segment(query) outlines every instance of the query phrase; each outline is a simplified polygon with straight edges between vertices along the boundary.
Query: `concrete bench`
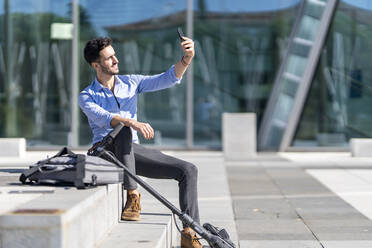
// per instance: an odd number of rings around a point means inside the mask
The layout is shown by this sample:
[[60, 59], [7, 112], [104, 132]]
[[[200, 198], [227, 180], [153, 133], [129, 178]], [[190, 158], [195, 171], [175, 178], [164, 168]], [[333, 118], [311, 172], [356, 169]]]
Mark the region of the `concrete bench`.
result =
[[252, 156], [256, 156], [257, 145], [256, 144], [256, 117], [255, 113], [223, 113], [222, 128], [223, 145], [223, 149], [225, 160], [242, 160], [251, 158]]
[[351, 155], [354, 157], [372, 157], [372, 139], [366, 138], [352, 138], [354, 139], [350, 139], [350, 147]]
[[25, 155], [26, 149], [26, 140], [23, 138], [0, 138], [0, 157], [21, 157]]
[[20, 204], [0, 215], [0, 234], [1, 244], [5, 247], [23, 248], [32, 246], [33, 247], [50, 248], [75, 247], [88, 248], [97, 246], [104, 238], [113, 225], [118, 223], [119, 209], [118, 199], [119, 191], [119, 185], [110, 185], [84, 190], [78, 190], [74, 188], [66, 187], [47, 187], [49, 188], [34, 186], [13, 186], [5, 188], [11, 190], [1, 193], [11, 202], [14, 197], [18, 198], [36, 196]]

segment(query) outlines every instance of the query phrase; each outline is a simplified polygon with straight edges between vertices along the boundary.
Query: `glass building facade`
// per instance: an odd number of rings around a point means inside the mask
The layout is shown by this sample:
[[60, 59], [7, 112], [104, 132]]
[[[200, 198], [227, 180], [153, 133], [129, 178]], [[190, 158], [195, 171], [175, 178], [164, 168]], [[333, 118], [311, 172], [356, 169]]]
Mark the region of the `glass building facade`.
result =
[[[66, 145], [77, 146], [87, 146], [91, 144], [92, 135], [85, 116], [77, 107], [76, 94], [94, 80], [95, 73], [82, 58], [82, 49], [88, 40], [98, 36], [111, 36], [118, 59], [121, 74], [156, 74], [164, 71], [179, 60], [182, 55], [176, 31], [179, 26], [195, 41], [196, 55], [192, 66], [180, 85], [166, 90], [140, 95], [138, 102], [138, 120], [151, 123], [155, 131], [155, 139], [141, 143], [170, 148], [221, 148], [221, 116], [223, 112], [256, 112], [258, 119], [257, 127], [262, 128], [266, 119], [269, 127], [273, 117], [291, 116], [291, 96], [277, 104], [273, 104], [274, 93], [294, 96], [306, 66], [302, 61], [311, 55], [308, 41], [316, 40], [317, 31], [315, 23], [321, 19], [331, 1], [321, 0], [164, 0], [110, 1], [86, 0], [0, 0], [0, 137], [25, 137], [29, 148], [37, 148]], [[304, 96], [304, 103], [287, 147], [346, 147], [350, 138], [372, 136], [369, 124], [368, 102], [371, 95], [369, 83], [369, 44], [372, 40], [371, 26], [372, 4], [369, 0], [351, 1], [337, 1], [332, 12], [324, 41], [319, 49], [319, 58], [315, 62], [308, 90]], [[260, 148], [278, 150], [283, 136], [267, 133], [267, 138], [278, 137], [266, 146]], [[281, 109], [268, 111], [270, 104], [281, 106], [290, 112], [286, 113]], [[286, 88], [275, 86], [280, 77], [288, 84]]]

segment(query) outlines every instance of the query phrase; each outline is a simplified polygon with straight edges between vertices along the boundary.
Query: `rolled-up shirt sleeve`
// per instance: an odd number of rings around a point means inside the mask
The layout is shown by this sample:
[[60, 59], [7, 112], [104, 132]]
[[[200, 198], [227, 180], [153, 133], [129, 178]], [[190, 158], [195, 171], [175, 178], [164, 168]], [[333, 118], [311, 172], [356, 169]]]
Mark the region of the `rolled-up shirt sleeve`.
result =
[[111, 121], [115, 114], [113, 114], [109, 112], [101, 107], [96, 103], [94, 101], [92, 97], [89, 93], [83, 91], [83, 92], [80, 93], [78, 102], [80, 107], [84, 113], [85, 113], [89, 120], [93, 122], [96, 126], [103, 128], [111, 128]]
[[138, 93], [155, 91], [171, 87], [181, 82], [182, 78], [177, 78], [175, 74], [174, 68], [174, 64], [166, 71], [160, 74], [158, 74], [150, 76], [138, 75], [131, 75], [131, 79], [134, 80], [137, 85], [137, 91]]

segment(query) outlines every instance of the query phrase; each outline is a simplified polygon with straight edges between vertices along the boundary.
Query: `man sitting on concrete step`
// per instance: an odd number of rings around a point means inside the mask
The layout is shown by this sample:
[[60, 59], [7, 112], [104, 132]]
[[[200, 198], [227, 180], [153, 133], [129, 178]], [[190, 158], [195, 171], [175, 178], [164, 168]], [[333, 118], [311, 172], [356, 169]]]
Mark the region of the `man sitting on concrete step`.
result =
[[[166, 179], [176, 179], [179, 183], [179, 202], [181, 210], [193, 218], [196, 222], [200, 223], [197, 196], [197, 167], [191, 163], [166, 155], [159, 151], [147, 148], [138, 144], [137, 131], [146, 139], [154, 139], [154, 131], [149, 123], [137, 121], [137, 95], [141, 93], [155, 91], [171, 87], [180, 83], [183, 75], [194, 57], [194, 41], [184, 36], [181, 45], [184, 55], [178, 62], [163, 73], [151, 76], [139, 75], [119, 75], [118, 59], [112, 46], [112, 39], [105, 37], [101, 37], [88, 41], [84, 49], [84, 57], [97, 73], [94, 81], [79, 94], [79, 106], [86, 115], [93, 134], [93, 148], [121, 121], [125, 126], [108, 149], [114, 153], [116, 157], [128, 167], [130, 171], [138, 175], [151, 178]], [[124, 181], [124, 187], [127, 191], [127, 200], [121, 216], [122, 220], [135, 221], [140, 219], [140, 195], [135, 181], [126, 175]], [[184, 226], [181, 237], [181, 247], [202, 247], [191, 227]]]

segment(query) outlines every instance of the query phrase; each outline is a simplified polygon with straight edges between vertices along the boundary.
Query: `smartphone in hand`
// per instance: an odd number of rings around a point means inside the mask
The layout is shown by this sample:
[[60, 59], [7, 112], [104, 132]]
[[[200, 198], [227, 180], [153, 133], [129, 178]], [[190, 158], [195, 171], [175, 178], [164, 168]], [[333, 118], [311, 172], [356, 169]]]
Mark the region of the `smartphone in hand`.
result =
[[178, 35], [181, 41], [185, 40], [183, 39], [184, 35], [182, 30], [180, 27], [177, 29]]

